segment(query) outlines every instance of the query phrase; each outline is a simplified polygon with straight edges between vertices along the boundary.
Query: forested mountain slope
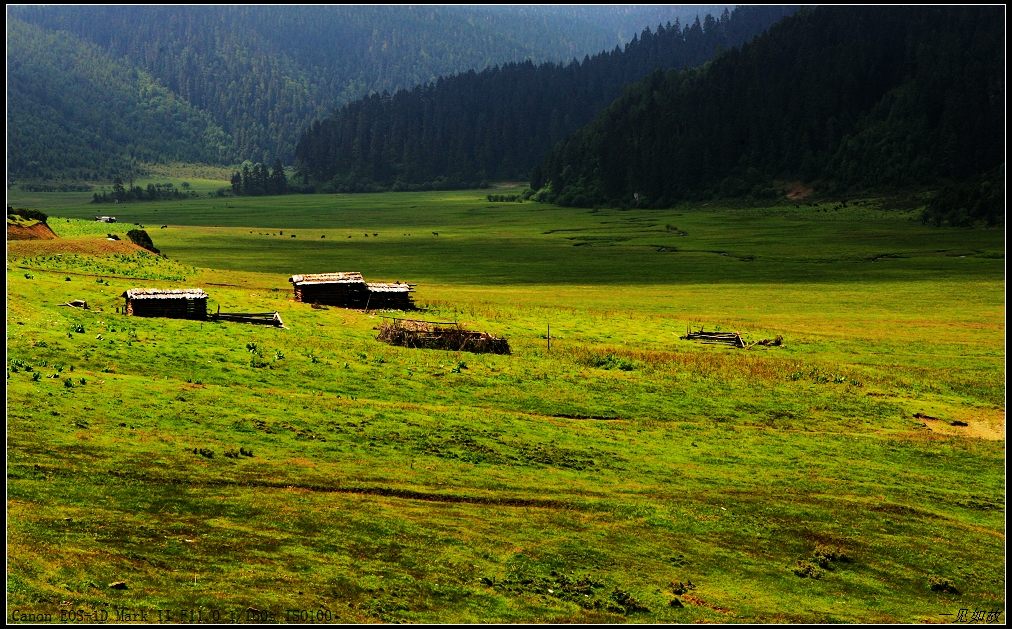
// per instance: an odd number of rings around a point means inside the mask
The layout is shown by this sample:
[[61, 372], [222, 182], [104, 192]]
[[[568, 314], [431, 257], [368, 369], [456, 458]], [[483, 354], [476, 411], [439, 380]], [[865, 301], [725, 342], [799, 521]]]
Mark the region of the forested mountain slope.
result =
[[795, 10], [789, 7], [744, 7], [683, 26], [678, 22], [645, 30], [625, 46], [568, 64], [511, 63], [479, 72], [471, 71], [393, 94], [376, 94], [345, 106], [328, 118], [314, 124], [300, 140], [296, 154], [299, 171], [309, 179], [335, 190], [365, 190], [384, 187], [471, 186], [487, 179], [526, 178], [551, 146], [594, 118], [600, 110], [622, 93], [623, 87], [659, 68], [685, 68], [703, 63], [719, 52], [741, 44]]
[[984, 194], [994, 197], [1004, 155], [1004, 24], [1002, 7], [820, 7], [807, 9], [777, 25], [748, 45], [725, 54], [701, 70], [658, 72], [643, 80], [586, 127], [552, 151], [531, 182], [537, 189], [548, 185], [552, 201], [581, 205], [600, 203], [665, 205], [687, 198], [773, 194], [772, 180], [802, 180], [838, 192], [917, 186], [938, 187], [946, 182], [977, 180]]
[[121, 63], [100, 48], [65, 33], [50, 32], [12, 18], [7, 21], [8, 48], [7, 65], [7, 160], [9, 176], [28, 175], [41, 178], [109, 179], [129, 168], [132, 161], [170, 161], [219, 162], [228, 155], [228, 139], [222, 129], [207, 115], [176, 96], [143, 70]]
[[[657, 19], [695, 16], [701, 7], [603, 7], [269, 6], [50, 6], [8, 7], [8, 64], [19, 64], [16, 89], [9, 88], [9, 123], [15, 123], [21, 146], [9, 156], [9, 170], [17, 175], [42, 177], [89, 172], [98, 163], [129, 162], [130, 152], [145, 160], [196, 159], [234, 163], [247, 159], [269, 163], [278, 158], [290, 163], [299, 134], [311, 123], [347, 101], [375, 92], [413, 86], [449, 74], [506, 62], [566, 60], [612, 48]], [[153, 107], [149, 90], [121, 88], [135, 75], [149, 76], [160, 93], [170, 92], [186, 114], [164, 116], [157, 125], [140, 113]], [[225, 132], [226, 139], [196, 140], [185, 129], [194, 113]], [[114, 112], [123, 133], [103, 134], [92, 119]], [[88, 43], [88, 68], [64, 60], [81, 58], [80, 43]], [[115, 91], [118, 105], [110, 109], [98, 92]], [[84, 140], [75, 133], [83, 128], [99, 134], [97, 140]], [[184, 152], [163, 149], [165, 144], [191, 147]], [[99, 142], [90, 155], [79, 150]], [[75, 102], [72, 109], [57, 100]], [[100, 76], [106, 87], [94, 82]]]

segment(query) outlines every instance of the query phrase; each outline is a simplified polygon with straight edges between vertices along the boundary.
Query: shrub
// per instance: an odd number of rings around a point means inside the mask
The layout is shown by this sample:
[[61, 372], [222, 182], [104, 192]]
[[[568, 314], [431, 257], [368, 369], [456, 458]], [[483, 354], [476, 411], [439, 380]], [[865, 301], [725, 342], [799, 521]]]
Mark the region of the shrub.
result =
[[35, 209], [21, 208], [15, 209], [8, 206], [8, 215], [15, 215], [32, 220], [36, 220], [42, 223], [46, 223], [48, 219], [47, 215], [39, 210]]
[[632, 361], [610, 353], [605, 355], [593, 355], [583, 361], [586, 365], [597, 368], [609, 370], [612, 369], [618, 369], [624, 371], [631, 371], [636, 368], [636, 364]]
[[146, 231], [142, 229], [133, 229], [127, 232], [127, 237], [135, 244], [145, 249], [154, 253], [161, 253], [158, 249], [154, 247], [152, 240]]
[[819, 543], [816, 547], [810, 558], [798, 561], [793, 570], [794, 574], [800, 577], [818, 579], [824, 575], [824, 570], [833, 570], [837, 563], [849, 563], [852, 559], [844, 550], [837, 546]]
[[939, 577], [935, 575], [930, 575], [928, 579], [930, 590], [946, 593], [958, 594], [959, 592], [953, 583], [948, 579], [943, 577]]
[[616, 604], [610, 607], [611, 610], [626, 615], [639, 612], [649, 612], [650, 610], [631, 594], [616, 587], [610, 595], [611, 600]]
[[813, 554], [813, 559], [821, 568], [832, 569], [833, 562], [848, 563], [852, 560], [840, 547], [830, 545], [818, 544]]
[[21, 359], [12, 359], [9, 363], [9, 367], [11, 372], [16, 373], [22, 370], [28, 372], [32, 372], [32, 367], [25, 361]]
[[793, 569], [794, 574], [800, 577], [805, 578], [819, 579], [823, 576], [824, 572], [819, 566], [808, 561], [799, 561]]

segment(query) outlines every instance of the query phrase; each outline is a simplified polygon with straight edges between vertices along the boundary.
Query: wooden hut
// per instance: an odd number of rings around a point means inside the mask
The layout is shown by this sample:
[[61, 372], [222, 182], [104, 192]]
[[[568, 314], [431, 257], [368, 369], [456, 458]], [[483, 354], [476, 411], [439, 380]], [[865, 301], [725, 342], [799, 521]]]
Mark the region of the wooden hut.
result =
[[288, 279], [293, 285], [295, 301], [359, 309], [413, 309], [414, 305], [410, 294], [413, 290], [413, 286], [405, 283], [366, 283], [360, 272], [341, 272], [318, 274], [294, 275]]
[[412, 287], [405, 283], [366, 283], [369, 294], [367, 309], [384, 309], [411, 310], [415, 308], [411, 295]]
[[294, 296], [296, 301], [350, 308], [365, 308], [369, 297], [367, 286], [360, 272], [331, 273], [296, 275], [290, 276], [289, 281], [293, 284]]
[[124, 314], [136, 316], [177, 318], [203, 320], [207, 318], [207, 303], [208, 295], [201, 289], [129, 289], [122, 294], [126, 301]]

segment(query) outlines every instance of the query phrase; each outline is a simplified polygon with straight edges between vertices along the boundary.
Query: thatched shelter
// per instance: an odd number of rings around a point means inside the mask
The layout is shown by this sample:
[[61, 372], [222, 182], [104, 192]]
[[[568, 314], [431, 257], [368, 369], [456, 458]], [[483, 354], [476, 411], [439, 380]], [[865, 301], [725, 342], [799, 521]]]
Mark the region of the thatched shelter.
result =
[[203, 320], [207, 318], [207, 303], [208, 295], [201, 289], [135, 289], [126, 290], [122, 295], [126, 300], [124, 314], [136, 316], [177, 318], [186, 319]]
[[302, 302], [361, 309], [394, 309], [409, 310], [415, 307], [410, 294], [413, 290], [413, 286], [405, 283], [366, 283], [360, 272], [340, 272], [334, 273], [292, 275], [289, 279], [293, 286], [295, 300]]

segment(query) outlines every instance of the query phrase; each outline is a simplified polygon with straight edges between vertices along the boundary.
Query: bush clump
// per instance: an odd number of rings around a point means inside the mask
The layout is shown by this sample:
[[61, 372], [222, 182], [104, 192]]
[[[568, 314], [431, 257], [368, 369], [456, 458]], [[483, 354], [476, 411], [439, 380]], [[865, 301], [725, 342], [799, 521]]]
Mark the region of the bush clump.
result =
[[127, 237], [135, 244], [147, 250], [157, 254], [161, 251], [155, 247], [150, 237], [146, 231], [141, 229], [133, 229], [127, 232]]
[[47, 215], [41, 211], [36, 209], [22, 208], [13, 208], [9, 205], [7, 209], [7, 214], [19, 216], [26, 219], [38, 221], [42, 223], [46, 223], [48, 219]]
[[802, 578], [821, 579], [825, 572], [815, 563], [803, 559], [796, 564], [793, 570], [794, 574]]
[[794, 574], [803, 578], [820, 579], [826, 570], [832, 571], [839, 563], [849, 563], [853, 561], [846, 551], [837, 546], [819, 543], [809, 558], [799, 560], [793, 569]]
[[613, 611], [625, 615], [643, 612], [648, 612], [651, 610], [629, 592], [620, 589], [616, 587], [609, 596], [613, 603], [607, 607], [608, 611]]
[[944, 593], [959, 594], [959, 590], [955, 586], [949, 579], [931, 574], [928, 579], [930, 590]]
[[849, 563], [852, 559], [839, 547], [830, 545], [818, 544], [813, 554], [813, 560], [821, 567], [827, 569], [832, 569], [834, 562], [841, 563]]
[[636, 362], [610, 353], [605, 355], [593, 355], [583, 361], [588, 366], [607, 370], [616, 369], [624, 371], [632, 371], [636, 369]]

